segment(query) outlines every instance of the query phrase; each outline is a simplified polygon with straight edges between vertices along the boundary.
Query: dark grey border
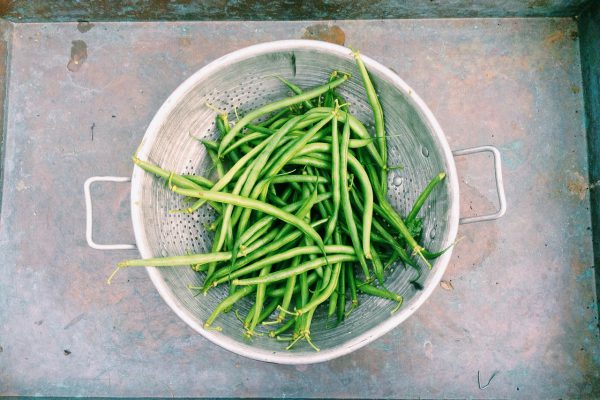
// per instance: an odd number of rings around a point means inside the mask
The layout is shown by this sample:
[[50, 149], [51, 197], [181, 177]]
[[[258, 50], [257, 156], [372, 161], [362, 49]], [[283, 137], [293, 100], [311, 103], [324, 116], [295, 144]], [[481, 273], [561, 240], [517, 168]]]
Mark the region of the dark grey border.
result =
[[379, 1], [363, 0], [348, 1], [344, 0], [321, 0], [300, 2], [293, 0], [272, 1], [268, 0], [253, 0], [231, 1], [214, 0], [194, 1], [156, 1], [150, 0], [134, 2], [126, 0], [96, 1], [57, 0], [32, 1], [28, 0], [0, 1], [0, 16], [12, 22], [63, 22], [83, 20], [106, 21], [147, 21], [260, 20], [329, 20], [354, 19], [431, 18], [506, 17], [569, 17], [579, 15], [582, 9], [595, 0], [456, 0], [451, 2], [442, 0], [383, 0]]
[[[579, 16], [579, 28], [582, 71], [583, 89], [585, 108], [589, 168], [590, 196], [595, 273], [597, 305], [600, 298], [600, 165], [600, 2], [595, 2]], [[600, 308], [598, 317], [600, 320]]]

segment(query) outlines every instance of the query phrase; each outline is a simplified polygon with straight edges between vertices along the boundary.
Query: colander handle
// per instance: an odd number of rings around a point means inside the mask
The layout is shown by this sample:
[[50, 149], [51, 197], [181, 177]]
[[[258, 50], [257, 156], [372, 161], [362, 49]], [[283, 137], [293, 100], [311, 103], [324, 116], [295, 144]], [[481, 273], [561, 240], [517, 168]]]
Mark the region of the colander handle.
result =
[[499, 208], [495, 213], [478, 216], [460, 218], [459, 223], [462, 224], [466, 224], [478, 222], [495, 220], [503, 216], [506, 211], [506, 199], [503, 181], [502, 173], [501, 156], [499, 151], [496, 147], [489, 145], [481, 146], [452, 151], [454, 156], [460, 156], [486, 152], [491, 152], [494, 158], [494, 169], [496, 186], [499, 202]]
[[86, 240], [88, 245], [94, 249], [103, 250], [120, 250], [135, 249], [137, 248], [135, 244], [97, 244], [92, 237], [93, 224], [92, 201], [90, 188], [92, 183], [97, 182], [130, 182], [132, 178], [126, 177], [102, 176], [94, 176], [87, 179], [84, 184], [84, 191], [86, 211]]

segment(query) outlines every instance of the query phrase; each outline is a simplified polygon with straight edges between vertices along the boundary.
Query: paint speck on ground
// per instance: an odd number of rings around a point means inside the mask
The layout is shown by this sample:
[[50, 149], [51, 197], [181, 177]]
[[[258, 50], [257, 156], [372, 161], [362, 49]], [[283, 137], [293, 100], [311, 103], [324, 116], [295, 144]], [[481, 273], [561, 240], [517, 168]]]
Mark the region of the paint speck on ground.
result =
[[69, 61], [67, 65], [67, 69], [72, 72], [77, 72], [81, 67], [87, 58], [88, 55], [87, 50], [87, 45], [84, 41], [80, 40], [72, 41], [72, 45], [71, 50], [70, 57]]
[[16, 184], [16, 186], [15, 187], [18, 192], [21, 192], [28, 189], [29, 188], [23, 180], [19, 180]]
[[179, 45], [184, 46], [190, 46], [192, 42], [192, 41], [191, 37], [189, 37], [185, 36], [187, 37], [182, 37], [178, 39], [178, 41]]
[[88, 21], [79, 21], [77, 25], [77, 30], [82, 33], [88, 32], [90, 30], [94, 27], [94, 24], [93, 24]]
[[345, 45], [345, 33], [338, 25], [318, 24], [305, 27], [305, 31], [302, 37], [304, 39], [320, 40], [340, 45]]
[[73, 326], [79, 322], [85, 317], [85, 313], [81, 313], [64, 326], [63, 329], [66, 330]]

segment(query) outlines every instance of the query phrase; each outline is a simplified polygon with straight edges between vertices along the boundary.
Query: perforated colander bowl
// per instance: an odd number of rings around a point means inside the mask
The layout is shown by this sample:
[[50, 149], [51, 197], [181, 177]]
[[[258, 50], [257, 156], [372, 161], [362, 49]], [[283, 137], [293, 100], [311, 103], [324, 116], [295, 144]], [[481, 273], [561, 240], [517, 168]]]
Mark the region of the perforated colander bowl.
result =
[[[333, 69], [351, 73], [353, 77], [339, 88], [339, 92], [350, 104], [351, 112], [368, 127], [372, 127], [372, 116], [351, 51], [344, 47], [317, 41], [294, 40], [273, 42], [252, 46], [226, 55], [198, 71], [177, 88], [155, 115], [138, 150], [139, 157], [180, 173], [211, 174], [209, 158], [201, 144], [192, 137], [214, 138], [214, 113], [206, 104], [231, 111], [235, 108], [241, 113], [290, 94], [275, 76], [282, 76], [305, 88], [323, 84]], [[221, 315], [215, 323], [222, 331], [204, 330], [203, 323], [227, 293], [226, 287], [217, 287], [203, 296], [188, 289], [188, 285], [201, 285], [203, 277], [188, 268], [148, 268], [149, 275], [164, 300], [187, 324], [212, 342], [241, 355], [260, 360], [288, 364], [304, 364], [328, 360], [356, 350], [391, 330], [412, 314], [428, 297], [439, 283], [451, 255], [450, 250], [434, 262], [432, 270], [424, 268], [420, 281], [425, 289], [417, 291], [408, 283], [416, 272], [395, 266], [386, 279], [387, 288], [402, 295], [405, 300], [401, 309], [392, 316], [390, 312], [396, 304], [370, 296], [360, 297], [361, 306], [336, 328], [329, 326], [322, 312], [316, 312], [311, 329], [312, 340], [322, 350], [318, 353], [301, 341], [291, 350], [285, 350], [286, 343], [273, 340], [266, 335], [245, 339], [240, 324], [233, 312]], [[389, 165], [401, 165], [405, 168], [389, 173], [389, 199], [401, 215], [405, 215], [420, 191], [435, 174], [445, 170], [447, 178], [424, 209], [424, 241], [429, 249], [443, 249], [455, 240], [459, 220], [458, 205], [458, 185], [453, 158], [441, 128], [423, 101], [393, 71], [363, 55], [383, 107], [388, 138]], [[194, 214], [172, 213], [168, 211], [182, 207], [181, 197], [169, 191], [161, 181], [136, 167], [132, 179], [132, 216], [136, 242], [143, 258], [209, 251], [213, 235], [206, 227], [214, 217], [209, 207], [204, 207]], [[245, 315], [251, 303], [248, 298], [239, 304], [240, 315]]]

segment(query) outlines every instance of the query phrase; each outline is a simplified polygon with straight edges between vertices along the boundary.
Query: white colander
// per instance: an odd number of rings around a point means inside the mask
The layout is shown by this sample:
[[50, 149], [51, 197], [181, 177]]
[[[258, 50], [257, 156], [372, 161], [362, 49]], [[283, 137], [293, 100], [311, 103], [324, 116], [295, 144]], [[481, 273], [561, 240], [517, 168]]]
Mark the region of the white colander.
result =
[[[210, 162], [203, 146], [191, 136], [209, 138], [215, 137], [215, 112], [205, 104], [230, 111], [230, 120], [234, 119], [234, 108], [240, 113], [289, 95], [288, 90], [275, 76], [282, 76], [305, 88], [323, 84], [333, 69], [351, 73], [352, 78], [337, 89], [350, 105], [350, 111], [370, 128], [373, 117], [350, 49], [324, 42], [303, 40], [290, 40], [255, 45], [228, 54], [198, 71], [173, 92], [156, 114], [145, 134], [138, 152], [138, 157], [177, 172], [210, 175]], [[402, 295], [405, 300], [400, 311], [390, 314], [395, 303], [369, 296], [360, 297], [360, 307], [336, 328], [329, 327], [323, 312], [316, 312], [311, 328], [312, 341], [322, 350], [317, 352], [301, 341], [291, 350], [285, 350], [286, 343], [273, 340], [266, 335], [246, 339], [240, 323], [232, 312], [220, 316], [215, 322], [223, 331], [204, 330], [203, 323], [215, 307], [227, 294], [226, 287], [217, 287], [204, 296], [188, 290], [188, 284], [201, 286], [203, 276], [185, 267], [147, 269], [151, 279], [166, 302], [188, 325], [211, 341], [238, 354], [258, 360], [289, 364], [305, 364], [325, 361], [352, 352], [388, 332], [410, 316], [429, 296], [437, 286], [451, 257], [451, 250], [434, 261], [432, 270], [424, 268], [420, 282], [424, 289], [417, 292], [409, 283], [416, 272], [396, 266], [385, 280], [387, 288]], [[445, 248], [455, 241], [459, 220], [459, 192], [454, 160], [441, 128], [429, 109], [407, 84], [389, 69], [363, 55], [384, 110], [388, 139], [389, 165], [403, 165], [403, 169], [389, 173], [389, 199], [402, 216], [406, 214], [418, 194], [435, 174], [445, 170], [447, 177], [421, 212], [425, 219], [423, 237], [427, 248], [435, 250]], [[203, 207], [194, 214], [168, 213], [173, 209], [182, 208], [181, 197], [169, 191], [162, 181], [134, 166], [131, 187], [131, 210], [137, 248], [143, 258], [209, 251], [213, 233], [204, 228], [215, 218], [209, 207]], [[505, 204], [498, 151], [489, 145], [453, 153], [460, 155], [489, 150], [494, 154], [500, 208], [495, 214], [462, 219], [461, 223], [495, 219], [503, 215]], [[100, 180], [127, 180], [127, 178], [93, 177], [86, 182], [85, 189], [88, 212], [87, 237], [90, 246], [102, 249], [119, 249], [136, 247], [132, 245], [98, 245], [92, 241], [90, 183]], [[250, 298], [237, 306], [242, 316], [249, 310]]]

